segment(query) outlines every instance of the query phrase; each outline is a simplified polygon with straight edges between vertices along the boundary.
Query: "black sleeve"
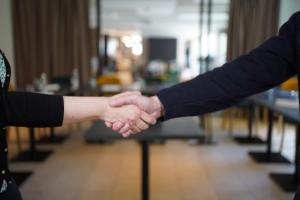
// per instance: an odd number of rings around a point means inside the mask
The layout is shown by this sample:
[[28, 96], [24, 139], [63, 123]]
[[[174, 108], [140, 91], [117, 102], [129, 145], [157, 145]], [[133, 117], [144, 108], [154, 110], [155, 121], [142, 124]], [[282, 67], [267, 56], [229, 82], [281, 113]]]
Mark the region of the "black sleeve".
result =
[[61, 126], [63, 121], [64, 113], [64, 104], [62, 96], [52, 95], [47, 95], [34, 93], [18, 92], [8, 92], [7, 94], [2, 96], [0, 102], [1, 109], [0, 120], [0, 126], [13, 126], [36, 127], [48, 127]]
[[279, 35], [271, 38], [255, 49], [248, 54], [240, 57], [235, 60], [205, 74], [199, 76], [192, 80], [161, 91], [157, 94], [165, 109], [165, 114], [164, 118], [168, 119], [177, 117], [198, 115], [223, 109], [232, 105], [238, 101], [250, 95], [264, 91], [281, 83], [296, 74], [296, 60], [297, 48], [296, 24], [300, 27], [300, 13], [295, 13], [290, 19], [279, 31]]

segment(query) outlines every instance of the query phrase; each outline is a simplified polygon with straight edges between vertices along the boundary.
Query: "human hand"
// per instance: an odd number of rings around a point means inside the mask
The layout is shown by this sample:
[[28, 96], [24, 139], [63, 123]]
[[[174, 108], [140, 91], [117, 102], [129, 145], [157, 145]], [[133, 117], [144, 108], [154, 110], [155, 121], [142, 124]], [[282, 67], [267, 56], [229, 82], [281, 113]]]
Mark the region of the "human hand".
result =
[[[135, 105], [145, 112], [149, 114], [156, 119], [163, 115], [163, 107], [160, 101], [157, 96], [148, 97], [142, 96], [140, 92], [136, 91], [132, 92], [125, 92], [111, 97], [110, 102], [110, 106], [117, 107], [123, 106], [126, 105]], [[113, 129], [113, 130], [118, 132], [122, 134], [127, 133], [128, 133], [129, 129], [130, 128], [126, 125], [121, 123], [116, 123], [106, 122], [106, 126]]]
[[103, 118], [106, 122], [106, 124], [113, 124], [114, 129], [120, 129], [122, 128], [126, 130], [122, 132], [123, 137], [127, 137], [131, 134], [140, 132], [144, 130], [148, 129], [150, 124], [152, 125], [156, 123], [156, 119], [144, 111], [143, 111], [136, 106], [134, 105], [125, 105], [121, 107], [112, 107], [108, 105], [107, 104], [105, 114]]

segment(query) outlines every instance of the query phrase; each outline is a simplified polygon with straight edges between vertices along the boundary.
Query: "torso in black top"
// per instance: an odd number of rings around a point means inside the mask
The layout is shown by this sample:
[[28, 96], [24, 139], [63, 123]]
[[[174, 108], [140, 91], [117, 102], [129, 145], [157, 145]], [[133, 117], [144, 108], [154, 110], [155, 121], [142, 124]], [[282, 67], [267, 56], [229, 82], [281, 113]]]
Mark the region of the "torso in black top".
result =
[[21, 92], [8, 92], [9, 82], [10, 82], [11, 70], [9, 63], [3, 52], [0, 51], [0, 200], [20, 200], [21, 198], [20, 194], [16, 185], [12, 178], [8, 168], [7, 151], [7, 144], [5, 126], [41, 127], [53, 127], [62, 125], [64, 114], [64, 104], [63, 97], [58, 95], [48, 95], [35, 93]]
[[58, 95], [47, 95], [35, 93], [21, 92], [8, 92], [9, 82], [10, 82], [11, 70], [9, 63], [3, 52], [0, 51], [0, 200], [18, 200], [22, 199], [19, 191], [8, 169], [7, 152], [8, 154], [5, 125], [6, 126], [41, 127], [53, 127], [62, 125], [64, 113], [64, 104], [63, 97]]
[[[13, 183], [11, 176], [8, 169], [8, 163], [7, 156], [8, 150], [7, 145], [6, 132], [5, 127], [0, 127], [0, 194], [4, 193], [8, 190], [9, 185]], [[8, 89], [10, 80], [11, 71], [10, 66], [4, 54], [0, 49], [0, 97], [2, 100], [6, 99]]]

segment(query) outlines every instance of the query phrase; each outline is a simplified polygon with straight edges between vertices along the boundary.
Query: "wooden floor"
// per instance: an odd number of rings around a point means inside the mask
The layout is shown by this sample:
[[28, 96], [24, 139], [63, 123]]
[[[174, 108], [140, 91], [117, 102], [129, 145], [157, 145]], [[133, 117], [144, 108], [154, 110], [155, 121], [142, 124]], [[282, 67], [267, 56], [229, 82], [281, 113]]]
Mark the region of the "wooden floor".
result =
[[[284, 192], [272, 182], [267, 173], [278, 171], [292, 172], [294, 165], [284, 165], [258, 164], [251, 160], [247, 153], [250, 150], [264, 150], [265, 146], [241, 146], [232, 141], [224, 131], [220, 131], [218, 119], [214, 123], [216, 145], [194, 145], [184, 141], [170, 141], [163, 145], [155, 144], [151, 146], [151, 200], [254, 200], [288, 200], [293, 198], [293, 194]], [[25, 200], [140, 200], [140, 145], [133, 141], [118, 142], [113, 144], [84, 144], [82, 130], [74, 133], [70, 139], [64, 144], [59, 146], [41, 146], [40, 148], [50, 147], [56, 151], [46, 162], [37, 164], [11, 164], [12, 169], [25, 169], [34, 170], [34, 175], [20, 187]], [[293, 159], [294, 131], [293, 127], [289, 127], [284, 154]], [[279, 135], [275, 134], [274, 148], [277, 148]], [[259, 132], [265, 137], [265, 126], [261, 126]], [[243, 130], [245, 126], [241, 121], [236, 130]]]

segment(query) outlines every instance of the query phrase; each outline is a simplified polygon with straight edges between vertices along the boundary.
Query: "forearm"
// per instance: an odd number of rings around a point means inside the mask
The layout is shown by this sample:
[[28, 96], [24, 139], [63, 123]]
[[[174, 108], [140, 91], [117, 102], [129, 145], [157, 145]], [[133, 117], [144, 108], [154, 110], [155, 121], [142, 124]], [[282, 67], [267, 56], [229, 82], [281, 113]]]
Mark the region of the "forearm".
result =
[[61, 126], [63, 119], [63, 114], [64, 110], [63, 97], [55, 95], [47, 95], [34, 93], [22, 92], [8, 92], [8, 95], [1, 96], [1, 102], [0, 109], [1, 107], [0, 119], [0, 125], [5, 126], [13, 126], [36, 127], [48, 127]]
[[63, 124], [73, 123], [78, 122], [90, 120], [102, 119], [104, 118], [104, 114], [106, 111], [108, 107], [108, 102], [106, 98], [104, 97], [71, 97], [65, 96], [64, 99], [64, 115]]
[[165, 119], [175, 118], [176, 117], [198, 115], [222, 109], [230, 106], [243, 98], [253, 94], [261, 92], [277, 85], [283, 82], [292, 76], [296, 74], [296, 51], [297, 47], [296, 32], [296, 20], [300, 20], [300, 14], [294, 16], [282, 27], [279, 35], [270, 39], [263, 44], [246, 55], [240, 57], [232, 62], [228, 63], [221, 67], [205, 74], [199, 76], [192, 80], [161, 91], [157, 94], [164, 107], [165, 111]]

